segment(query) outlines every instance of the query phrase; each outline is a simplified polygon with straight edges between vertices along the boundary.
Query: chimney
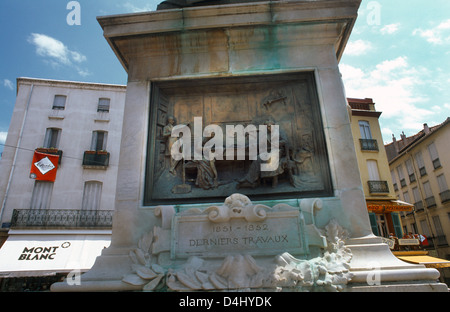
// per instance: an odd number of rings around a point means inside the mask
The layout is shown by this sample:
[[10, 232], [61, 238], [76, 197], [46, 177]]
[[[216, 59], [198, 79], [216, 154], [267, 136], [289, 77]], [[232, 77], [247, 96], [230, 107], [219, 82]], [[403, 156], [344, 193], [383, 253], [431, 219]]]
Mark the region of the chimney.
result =
[[430, 130], [426, 122], [425, 124], [424, 122], [423, 127], [424, 127], [424, 131], [425, 135], [429, 134], [430, 132]]
[[397, 143], [396, 138], [394, 134], [392, 134], [393, 145], [397, 156], [399, 152], [399, 150], [398, 141]]
[[401, 136], [400, 134], [401, 140], [405, 140], [406, 138], [406, 136], [402, 130], [402, 132]]

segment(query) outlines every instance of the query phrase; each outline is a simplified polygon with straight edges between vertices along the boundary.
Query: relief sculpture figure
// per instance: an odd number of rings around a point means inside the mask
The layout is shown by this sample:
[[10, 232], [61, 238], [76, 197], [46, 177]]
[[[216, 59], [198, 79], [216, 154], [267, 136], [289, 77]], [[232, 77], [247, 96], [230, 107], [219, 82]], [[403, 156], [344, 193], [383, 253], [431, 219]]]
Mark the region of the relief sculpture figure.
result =
[[165, 138], [166, 142], [166, 146], [165, 155], [169, 157], [169, 172], [174, 175], [175, 175], [175, 169], [179, 161], [174, 160], [171, 156], [171, 150], [173, 145], [177, 140], [177, 138], [171, 136], [175, 123], [175, 120], [173, 116], [168, 116], [167, 119], [167, 124], [163, 129], [163, 137]]
[[[261, 163], [264, 162], [269, 163], [274, 160], [272, 156], [266, 161], [261, 158], [261, 154], [252, 162], [248, 171], [246, 175], [241, 179], [238, 182], [237, 188], [248, 187], [254, 188], [258, 187], [263, 179], [272, 178], [272, 187], [276, 187], [278, 184], [278, 177], [285, 172], [285, 167], [289, 172], [289, 168], [286, 166], [289, 156], [289, 147], [288, 142], [285, 135], [283, 131], [280, 131], [279, 136], [279, 160], [278, 165], [276, 169], [272, 171], [261, 171]], [[271, 146], [271, 135], [272, 127], [275, 123], [272, 118], [268, 118], [264, 123], [267, 127], [268, 134], [267, 137], [267, 146]]]
[[313, 183], [318, 181], [314, 171], [313, 162], [313, 152], [314, 154], [312, 139], [311, 135], [307, 134], [302, 136], [302, 140], [303, 142], [301, 148], [297, 149], [294, 154], [292, 158], [293, 164], [294, 164], [293, 168], [294, 174], [292, 177], [292, 182], [295, 187], [299, 187], [306, 183]]
[[[186, 162], [186, 168], [194, 168], [198, 171], [195, 180], [195, 186], [196, 186], [205, 190], [214, 189], [219, 186], [218, 178], [218, 174], [215, 163], [215, 157], [209, 157], [212, 155], [203, 155], [201, 160], [194, 160]], [[203, 146], [206, 142], [207, 138], [205, 138], [202, 143]], [[215, 136], [213, 132], [211, 138]], [[214, 153], [214, 150], [209, 152]]]

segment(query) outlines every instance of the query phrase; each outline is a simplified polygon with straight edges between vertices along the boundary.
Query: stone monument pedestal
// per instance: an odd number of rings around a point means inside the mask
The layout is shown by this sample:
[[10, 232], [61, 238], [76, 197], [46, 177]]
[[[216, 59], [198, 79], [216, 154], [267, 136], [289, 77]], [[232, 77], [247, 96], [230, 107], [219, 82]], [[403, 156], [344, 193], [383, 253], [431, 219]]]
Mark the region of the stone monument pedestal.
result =
[[[186, 291], [253, 290], [280, 291], [447, 291], [447, 286], [437, 282], [439, 271], [399, 261], [381, 240], [372, 234], [359, 174], [350, 125], [346, 99], [338, 64], [357, 16], [360, 0], [300, 0], [239, 3], [184, 8], [98, 18], [107, 40], [128, 73], [128, 79], [111, 246], [103, 251], [90, 271], [82, 275], [80, 284], [57, 283], [52, 286], [52, 291]], [[280, 170], [269, 173], [254, 171], [259, 160], [242, 159], [209, 161], [202, 159], [174, 163], [167, 152], [173, 143], [163, 134], [172, 128], [168, 116], [172, 116], [177, 124], [188, 124], [195, 131], [194, 117], [200, 117], [204, 127], [214, 124], [224, 130], [227, 125], [258, 126], [270, 119], [279, 127], [285, 154], [280, 154]]]

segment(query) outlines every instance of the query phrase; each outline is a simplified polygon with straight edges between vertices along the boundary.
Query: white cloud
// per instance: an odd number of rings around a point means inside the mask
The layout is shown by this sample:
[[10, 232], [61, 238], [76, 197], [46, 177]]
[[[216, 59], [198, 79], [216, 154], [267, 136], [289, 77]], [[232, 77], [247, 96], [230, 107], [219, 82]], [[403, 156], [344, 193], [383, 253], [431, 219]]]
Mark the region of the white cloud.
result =
[[79, 63], [83, 62], [87, 60], [86, 56], [83, 55], [77, 52], [71, 51], [70, 50], [70, 54], [73, 60], [74, 61], [78, 63]]
[[359, 39], [361, 40], [351, 41], [349, 42], [345, 50], [345, 54], [355, 56], [362, 55], [366, 53], [370, 50], [372, 49], [372, 44], [368, 41], [363, 40]]
[[430, 29], [425, 29], [425, 30], [420, 28], [416, 29], [413, 31], [413, 35], [418, 35], [425, 39], [429, 42], [433, 44], [441, 45], [442, 44], [450, 43], [450, 19], [449, 19], [442, 22], [438, 25]]
[[399, 30], [400, 23], [393, 23], [395, 24], [390, 24], [383, 27], [380, 30], [382, 34], [393, 34]]
[[44, 57], [47, 63], [51, 65], [56, 68], [62, 65], [67, 66], [74, 67], [81, 76], [85, 76], [89, 73], [86, 69], [81, 69], [77, 64], [83, 63], [87, 60], [86, 56], [78, 52], [70, 50], [64, 43], [58, 40], [47, 35], [43, 34], [32, 33], [28, 40], [29, 43], [33, 44], [36, 48], [36, 53], [40, 56]]
[[421, 104], [427, 103], [427, 99], [422, 96], [418, 91], [420, 86], [424, 84], [420, 77], [426, 77], [426, 69], [416, 69], [409, 64], [407, 58], [402, 56], [391, 60], [386, 60], [380, 63], [366, 71], [346, 64], [341, 64], [340, 69], [342, 74], [347, 96], [355, 98], [373, 98], [376, 106], [376, 110], [382, 112], [383, 125], [384, 129], [383, 132], [385, 139], [389, 134], [390, 129], [414, 130], [421, 129], [423, 123], [434, 114], [433, 108], [422, 108]]
[[8, 79], [4, 79], [3, 82], [4, 87], [5, 87], [11, 90], [14, 90], [14, 84]]
[[127, 12], [133, 13], [150, 11], [154, 11], [156, 8], [155, 4], [145, 4], [141, 7], [136, 5], [129, 2], [127, 2], [123, 4], [123, 6]]
[[7, 132], [0, 132], [0, 144], [4, 144], [6, 142]]

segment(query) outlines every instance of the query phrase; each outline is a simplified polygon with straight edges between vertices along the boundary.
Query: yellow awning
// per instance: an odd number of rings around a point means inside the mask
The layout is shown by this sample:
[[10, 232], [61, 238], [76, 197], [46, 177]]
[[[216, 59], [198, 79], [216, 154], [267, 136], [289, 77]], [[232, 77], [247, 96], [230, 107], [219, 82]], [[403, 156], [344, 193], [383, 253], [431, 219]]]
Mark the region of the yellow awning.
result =
[[438, 258], [425, 255], [420, 255], [418, 256], [396, 256], [400, 259], [407, 262], [417, 264], [422, 264], [426, 266], [426, 267], [441, 268], [450, 267], [450, 261]]

